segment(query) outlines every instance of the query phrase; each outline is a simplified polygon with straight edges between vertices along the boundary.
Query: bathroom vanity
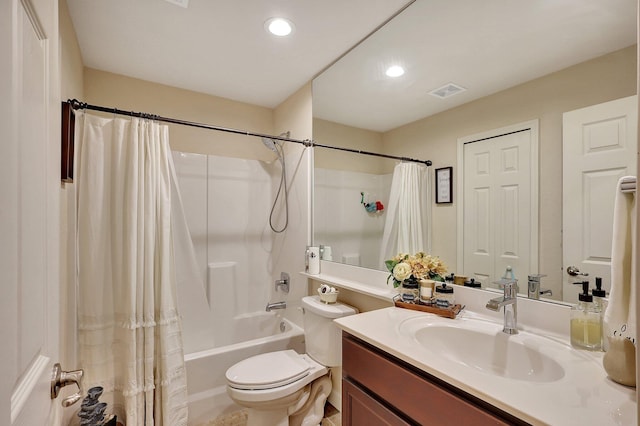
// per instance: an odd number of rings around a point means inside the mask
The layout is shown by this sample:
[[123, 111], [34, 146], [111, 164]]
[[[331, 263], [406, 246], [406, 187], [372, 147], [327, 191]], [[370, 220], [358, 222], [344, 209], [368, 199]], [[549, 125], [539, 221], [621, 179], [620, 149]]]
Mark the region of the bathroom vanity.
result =
[[406, 363], [378, 349], [343, 331], [342, 350], [343, 355], [342, 408], [342, 425], [349, 426], [379, 424], [380, 418], [388, 425], [431, 424], [512, 425], [527, 424], [512, 416]]
[[532, 329], [521, 329], [517, 335], [502, 333], [502, 323], [474, 312], [464, 311], [455, 319], [442, 318], [431, 314], [391, 307], [334, 320], [343, 331], [343, 391], [342, 412], [344, 425], [379, 424], [399, 425], [412, 424], [472, 424], [476, 425], [525, 424], [572, 425], [576, 424], [623, 425], [636, 424], [635, 389], [619, 385], [608, 379], [602, 367], [602, 354], [573, 349], [565, 336], [541, 334]]

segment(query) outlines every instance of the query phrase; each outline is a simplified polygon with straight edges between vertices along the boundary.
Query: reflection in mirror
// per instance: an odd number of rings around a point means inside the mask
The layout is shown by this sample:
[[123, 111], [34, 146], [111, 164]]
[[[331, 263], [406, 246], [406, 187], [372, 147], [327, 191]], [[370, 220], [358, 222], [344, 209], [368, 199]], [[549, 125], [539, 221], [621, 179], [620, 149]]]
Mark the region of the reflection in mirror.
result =
[[[380, 270], [384, 265], [379, 264], [381, 254], [382, 242], [385, 220], [387, 216], [393, 166], [393, 161], [341, 152], [335, 152], [314, 148], [314, 245], [320, 245], [323, 260], [330, 260], [346, 264]], [[382, 211], [368, 212], [362, 203], [375, 203], [378, 200], [384, 207]], [[330, 167], [340, 164], [339, 168]]]
[[353, 165], [344, 164], [343, 169], [331, 169], [331, 161], [323, 168], [323, 155], [316, 156], [314, 194], [314, 240], [321, 248], [321, 259], [374, 269], [384, 268], [385, 261], [400, 253], [430, 252], [430, 186], [428, 168], [423, 164], [412, 162], [402, 162], [394, 164], [388, 159], [369, 161], [364, 157], [351, 154]]
[[[527, 296], [527, 276], [541, 275], [540, 288], [553, 292], [540, 297], [573, 302], [578, 290], [571, 287], [563, 255], [563, 178], [573, 167], [570, 159], [563, 164], [563, 115], [568, 112], [622, 98], [636, 95], [636, 2], [632, 0], [615, 0], [614, 3], [591, 0], [544, 3], [544, 10], [539, 2], [518, 2], [508, 5], [500, 1], [417, 1], [313, 81], [314, 141], [396, 155], [432, 160], [431, 183], [433, 188], [433, 169], [452, 166], [454, 171], [453, 204], [435, 204], [432, 191], [429, 210], [432, 216], [430, 253], [442, 258], [451, 272], [474, 277], [473, 272], [463, 270], [461, 228], [458, 217], [466, 208], [458, 172], [462, 171], [460, 139], [534, 120], [539, 124], [538, 180], [538, 205], [537, 270], [515, 271], [520, 283], [520, 292]], [[314, 243], [331, 245], [332, 261], [355, 263], [353, 254], [360, 253], [361, 266], [383, 270], [379, 255], [365, 256], [365, 251], [381, 250], [382, 216], [368, 219], [378, 227], [375, 231], [349, 226], [347, 209], [360, 208], [361, 180], [368, 180], [370, 196], [388, 202], [391, 175], [395, 162], [316, 149]], [[442, 99], [431, 96], [429, 92], [451, 82], [467, 90]], [[394, 79], [384, 76], [385, 67], [393, 63], [404, 65], [405, 74]], [[327, 200], [328, 186], [352, 190], [356, 194]], [[350, 245], [343, 248], [331, 235], [350, 235]], [[611, 216], [604, 213], [597, 225], [611, 230]], [[612, 241], [597, 241], [603, 254]]]

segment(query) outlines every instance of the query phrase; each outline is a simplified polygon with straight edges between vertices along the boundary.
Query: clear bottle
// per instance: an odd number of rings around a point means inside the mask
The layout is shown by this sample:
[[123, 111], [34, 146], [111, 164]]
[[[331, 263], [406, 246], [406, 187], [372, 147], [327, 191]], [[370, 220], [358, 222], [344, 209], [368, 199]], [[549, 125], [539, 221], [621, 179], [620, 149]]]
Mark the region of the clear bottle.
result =
[[603, 316], [605, 310], [608, 303], [606, 299], [606, 291], [602, 287], [602, 277], [595, 277], [595, 284], [596, 288], [592, 290], [593, 299], [593, 303], [597, 306]]
[[571, 345], [577, 348], [597, 351], [602, 349], [602, 332], [601, 313], [597, 307], [593, 302], [593, 297], [589, 292], [589, 281], [582, 281], [583, 292], [579, 294], [579, 303], [571, 308], [570, 317], [570, 329]]
[[502, 279], [511, 280], [516, 280], [515, 273], [514, 275], [513, 269], [511, 266], [507, 266], [504, 274], [502, 277]]
[[602, 349], [606, 351], [608, 348], [608, 343], [605, 338], [604, 333], [603, 321], [604, 317], [604, 313], [606, 309], [608, 302], [606, 298], [606, 291], [602, 287], [602, 277], [595, 277], [595, 284], [596, 288], [592, 290], [593, 302], [595, 306], [600, 312], [600, 321], [602, 333]]

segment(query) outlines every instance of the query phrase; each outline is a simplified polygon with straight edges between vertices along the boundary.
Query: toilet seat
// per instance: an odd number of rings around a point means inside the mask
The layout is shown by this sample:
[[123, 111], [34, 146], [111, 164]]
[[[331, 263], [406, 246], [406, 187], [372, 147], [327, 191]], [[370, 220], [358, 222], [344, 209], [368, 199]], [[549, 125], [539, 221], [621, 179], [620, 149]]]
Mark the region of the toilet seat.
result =
[[237, 389], [250, 390], [257, 390], [270, 389], [286, 385], [299, 380], [308, 375], [311, 367], [308, 362], [293, 350], [285, 350], [274, 352], [266, 353], [253, 356], [239, 362], [227, 370], [226, 374], [226, 378], [229, 385]]
[[[305, 353], [301, 355], [291, 349], [253, 356], [242, 361], [228, 369], [226, 373], [227, 385], [227, 394], [237, 402], [250, 403], [263, 403], [291, 396], [318, 378], [328, 374], [329, 369], [315, 361]], [[303, 369], [301, 362], [306, 366], [306, 370], [297, 374], [290, 372], [286, 373], [287, 378], [281, 377], [274, 379], [264, 379], [262, 383], [249, 375], [249, 369], [257, 370], [263, 372], [267, 370], [275, 370], [288, 371], [285, 364], [296, 365], [298, 369]], [[243, 370], [242, 364], [247, 360], [247, 377], [243, 376], [244, 372], [238, 370]], [[257, 384], [265, 387], [261, 389], [246, 389]], [[278, 365], [268, 360], [280, 360]]]

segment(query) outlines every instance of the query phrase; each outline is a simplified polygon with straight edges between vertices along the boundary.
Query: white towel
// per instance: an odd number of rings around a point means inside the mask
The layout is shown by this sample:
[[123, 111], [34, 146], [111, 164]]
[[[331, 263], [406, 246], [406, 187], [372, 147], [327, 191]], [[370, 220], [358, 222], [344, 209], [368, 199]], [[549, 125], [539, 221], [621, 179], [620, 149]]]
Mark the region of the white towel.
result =
[[630, 338], [635, 344], [636, 330], [635, 300], [636, 296], [636, 277], [635, 258], [636, 248], [633, 242], [636, 228], [635, 223], [636, 201], [635, 193], [631, 192], [622, 193], [623, 186], [633, 177], [626, 176], [620, 179], [618, 183], [614, 208], [613, 230], [611, 264], [611, 288], [608, 305], [604, 315], [604, 330], [605, 336], [620, 336]]

